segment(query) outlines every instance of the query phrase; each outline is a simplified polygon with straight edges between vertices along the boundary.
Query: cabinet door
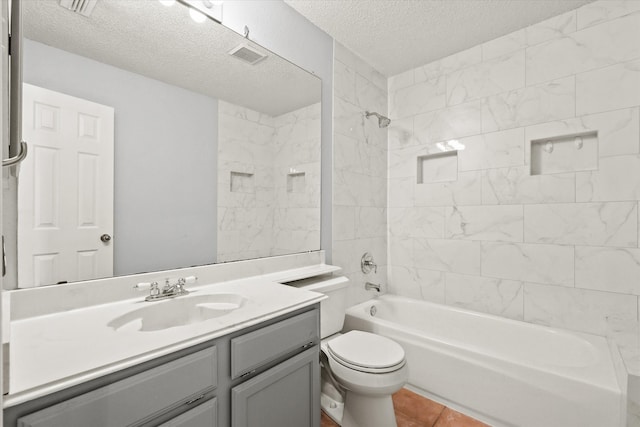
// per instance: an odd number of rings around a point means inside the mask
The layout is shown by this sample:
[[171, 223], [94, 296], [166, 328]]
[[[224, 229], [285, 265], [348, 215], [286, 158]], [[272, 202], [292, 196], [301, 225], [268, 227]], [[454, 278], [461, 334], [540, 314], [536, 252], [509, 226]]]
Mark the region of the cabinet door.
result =
[[317, 345], [302, 353], [237, 386], [232, 389], [232, 427], [281, 427], [285, 426], [306, 427], [319, 427], [320, 420], [319, 373], [319, 349]]
[[193, 409], [186, 412], [159, 426], [160, 427], [217, 427], [217, 400], [214, 398]]

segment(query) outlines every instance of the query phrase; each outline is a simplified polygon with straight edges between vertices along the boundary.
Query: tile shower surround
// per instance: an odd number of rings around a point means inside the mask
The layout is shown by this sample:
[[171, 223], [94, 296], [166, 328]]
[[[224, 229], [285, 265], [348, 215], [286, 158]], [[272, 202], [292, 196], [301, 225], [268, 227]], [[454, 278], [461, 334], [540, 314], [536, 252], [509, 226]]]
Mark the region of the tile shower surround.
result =
[[[348, 297], [350, 306], [371, 298], [373, 292], [364, 290], [364, 283], [368, 281], [386, 285], [387, 245], [387, 129], [378, 127], [378, 120], [374, 117], [365, 119], [365, 111], [374, 111], [387, 116], [387, 79], [365, 62], [336, 42], [334, 48], [334, 122], [333, 199], [333, 244], [332, 263], [343, 268], [342, 273], [351, 280]], [[377, 271], [365, 275], [360, 269], [360, 259], [365, 252], [371, 252], [378, 266]]]
[[[610, 332], [610, 320], [637, 322], [640, 291], [639, 203], [640, 199], [640, 1], [598, 1], [440, 60], [389, 78], [388, 86], [390, 124], [388, 147], [388, 286], [390, 292], [537, 323], [604, 335]], [[575, 159], [557, 150], [546, 158], [569, 166], [571, 172], [531, 175], [531, 140], [597, 131], [597, 167], [594, 171], [570, 162]], [[463, 145], [457, 154], [457, 180], [417, 184], [416, 167], [418, 157]]]

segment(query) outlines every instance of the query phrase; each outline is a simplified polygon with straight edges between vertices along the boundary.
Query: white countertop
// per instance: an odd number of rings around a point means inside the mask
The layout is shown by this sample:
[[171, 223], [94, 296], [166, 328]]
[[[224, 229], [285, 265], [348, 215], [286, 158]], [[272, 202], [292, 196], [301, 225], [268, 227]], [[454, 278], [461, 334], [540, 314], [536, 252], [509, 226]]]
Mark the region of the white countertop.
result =
[[232, 293], [244, 296], [248, 299], [242, 307], [223, 316], [198, 323], [150, 332], [115, 330], [107, 325], [112, 319], [149, 304], [162, 304], [162, 302], [144, 302], [144, 293], [138, 298], [19, 320], [11, 322], [10, 393], [4, 400], [4, 407], [13, 406], [102, 376], [236, 331], [316, 303], [325, 298], [322, 294], [279, 284], [263, 276], [192, 288], [192, 295], [204, 295], [212, 293]]

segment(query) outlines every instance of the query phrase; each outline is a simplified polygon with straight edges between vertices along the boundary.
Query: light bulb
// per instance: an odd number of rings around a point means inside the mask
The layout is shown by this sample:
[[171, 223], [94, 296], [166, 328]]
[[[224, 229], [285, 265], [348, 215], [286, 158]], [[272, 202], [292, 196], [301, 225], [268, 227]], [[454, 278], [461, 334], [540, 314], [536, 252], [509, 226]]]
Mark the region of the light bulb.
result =
[[174, 2], [177, 0], [158, 0], [161, 4], [167, 7], [169, 7], [176, 3]]
[[192, 8], [190, 8], [189, 12], [191, 19], [197, 23], [203, 23], [206, 19], [206, 15], [205, 15], [197, 10]]

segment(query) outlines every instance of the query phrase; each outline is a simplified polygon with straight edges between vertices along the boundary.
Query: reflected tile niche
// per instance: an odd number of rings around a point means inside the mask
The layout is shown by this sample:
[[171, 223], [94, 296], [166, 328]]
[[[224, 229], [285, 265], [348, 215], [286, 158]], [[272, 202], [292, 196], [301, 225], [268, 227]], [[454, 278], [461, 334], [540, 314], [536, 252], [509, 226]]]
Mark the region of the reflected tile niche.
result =
[[595, 131], [564, 135], [532, 140], [530, 154], [531, 175], [539, 175], [594, 170], [598, 169], [598, 133]]

